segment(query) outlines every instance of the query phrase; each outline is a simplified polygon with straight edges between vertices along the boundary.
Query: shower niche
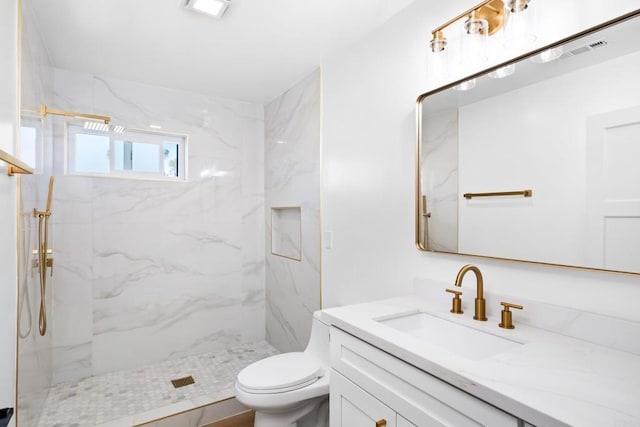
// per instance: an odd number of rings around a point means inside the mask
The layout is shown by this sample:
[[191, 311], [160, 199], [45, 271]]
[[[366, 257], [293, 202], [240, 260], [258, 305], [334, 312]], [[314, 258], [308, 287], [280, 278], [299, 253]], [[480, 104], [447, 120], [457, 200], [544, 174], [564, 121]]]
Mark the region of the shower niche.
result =
[[302, 209], [299, 207], [271, 207], [271, 254], [298, 261], [302, 261]]

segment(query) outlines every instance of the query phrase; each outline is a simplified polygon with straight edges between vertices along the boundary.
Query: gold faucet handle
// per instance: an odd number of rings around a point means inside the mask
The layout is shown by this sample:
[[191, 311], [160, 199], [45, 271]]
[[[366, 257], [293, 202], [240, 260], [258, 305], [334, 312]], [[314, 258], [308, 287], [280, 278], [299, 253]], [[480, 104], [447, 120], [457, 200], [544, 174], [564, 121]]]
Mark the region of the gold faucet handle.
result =
[[463, 314], [461, 302], [462, 303], [460, 296], [462, 295], [462, 291], [455, 290], [451, 289], [446, 289], [446, 293], [447, 292], [454, 294], [454, 296], [452, 302], [452, 308], [449, 312], [456, 314]]
[[507, 329], [514, 329], [515, 327], [512, 320], [512, 313], [510, 310], [510, 308], [523, 310], [523, 306], [515, 304], [504, 302], [499, 303], [504, 307], [501, 313], [501, 323], [499, 323], [499, 327]]

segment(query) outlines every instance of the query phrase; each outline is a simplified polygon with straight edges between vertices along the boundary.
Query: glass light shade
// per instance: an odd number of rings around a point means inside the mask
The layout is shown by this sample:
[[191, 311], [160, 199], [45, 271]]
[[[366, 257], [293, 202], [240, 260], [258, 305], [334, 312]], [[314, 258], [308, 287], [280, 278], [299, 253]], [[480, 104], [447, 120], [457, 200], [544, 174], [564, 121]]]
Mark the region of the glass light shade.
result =
[[493, 71], [488, 74], [489, 77], [498, 79], [507, 77], [515, 73], [515, 64], [511, 64], [497, 69]]
[[453, 87], [454, 90], [459, 91], [466, 91], [475, 88], [476, 84], [476, 79], [474, 78], [475, 79], [470, 79], [463, 82]]
[[429, 79], [439, 80], [443, 79], [448, 76], [448, 71], [449, 53], [448, 49], [444, 49], [444, 50], [433, 52], [430, 49], [427, 54], [427, 75]]
[[553, 61], [559, 58], [563, 53], [563, 48], [561, 46], [546, 50], [535, 56], [531, 58], [531, 61], [537, 63], [545, 63]]
[[487, 20], [477, 18], [472, 15], [464, 24], [464, 33], [461, 39], [461, 60], [466, 68], [467, 66], [473, 69], [480, 68], [486, 61], [488, 57], [488, 38], [489, 28]]
[[522, 49], [530, 46], [536, 39], [536, 28], [535, 9], [530, 6], [530, 1], [512, 0], [505, 3], [505, 11], [506, 21], [503, 28], [504, 40], [505, 47], [512, 49]]

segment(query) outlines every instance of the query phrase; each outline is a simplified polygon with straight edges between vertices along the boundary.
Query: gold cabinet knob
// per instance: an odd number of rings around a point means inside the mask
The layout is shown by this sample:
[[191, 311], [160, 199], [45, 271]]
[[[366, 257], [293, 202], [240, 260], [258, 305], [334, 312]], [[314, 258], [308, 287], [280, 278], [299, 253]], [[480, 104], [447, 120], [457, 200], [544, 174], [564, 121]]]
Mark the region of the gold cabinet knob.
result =
[[386, 419], [381, 419], [377, 421], [375, 427], [385, 427], [387, 426], [387, 422]]
[[460, 296], [462, 295], [462, 291], [455, 290], [451, 289], [446, 289], [446, 293], [447, 292], [454, 294], [454, 296], [452, 302], [452, 308], [449, 312], [457, 314], [463, 314], [461, 302], [462, 303]]
[[510, 308], [523, 310], [523, 306], [504, 302], [499, 303], [504, 307], [501, 313], [501, 323], [499, 323], [499, 327], [507, 329], [514, 329], [515, 327], [512, 321], [512, 313], [510, 310]]

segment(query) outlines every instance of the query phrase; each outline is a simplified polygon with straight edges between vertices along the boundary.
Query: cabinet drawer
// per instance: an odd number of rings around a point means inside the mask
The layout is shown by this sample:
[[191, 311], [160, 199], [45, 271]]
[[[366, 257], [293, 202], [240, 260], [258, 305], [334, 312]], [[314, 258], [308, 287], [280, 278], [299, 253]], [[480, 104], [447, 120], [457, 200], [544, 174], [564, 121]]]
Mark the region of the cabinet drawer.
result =
[[418, 426], [453, 426], [458, 427], [489, 426], [494, 427], [509, 426], [518, 427], [518, 419], [452, 386], [445, 382], [398, 359], [363, 341], [332, 326], [331, 331], [331, 366], [336, 370], [401, 415], [408, 421]]
[[386, 427], [396, 427], [396, 413], [388, 407], [368, 393], [357, 386], [352, 382], [334, 371], [331, 377], [330, 410], [331, 418], [331, 427], [374, 427], [382, 425]]

